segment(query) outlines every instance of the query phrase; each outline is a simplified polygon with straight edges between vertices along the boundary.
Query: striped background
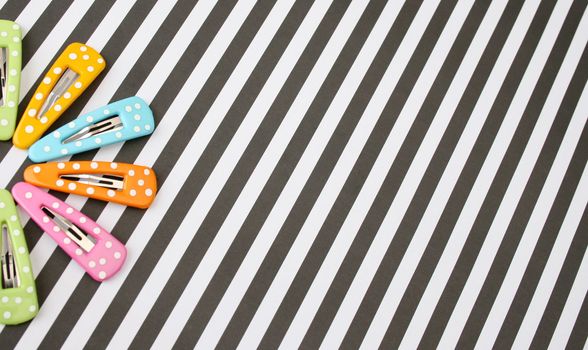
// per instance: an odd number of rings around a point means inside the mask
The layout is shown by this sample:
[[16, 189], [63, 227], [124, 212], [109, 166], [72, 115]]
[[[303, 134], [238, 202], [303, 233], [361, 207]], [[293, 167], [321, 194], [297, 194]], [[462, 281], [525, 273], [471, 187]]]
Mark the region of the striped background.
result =
[[[71, 157], [137, 163], [155, 167], [161, 189], [153, 206], [146, 211], [55, 193], [112, 231], [129, 249], [129, 257], [119, 276], [100, 285], [90, 278], [23, 214], [42, 308], [32, 323], [1, 329], [1, 348], [127, 348], [235, 348], [339, 348], [434, 348], [564, 348], [583, 348], [587, 337], [588, 241], [588, 127], [588, 16], [586, 0], [535, 1], [377, 0], [294, 1], [210, 0], [12, 0], [0, 2], [0, 18], [16, 20], [24, 29], [21, 111], [49, 65], [70, 41], [85, 42], [102, 52], [109, 65], [104, 73], [63, 117], [59, 125], [99, 106], [135, 94], [151, 103], [158, 127], [151, 137]], [[0, 143], [0, 186], [12, 187], [29, 163], [25, 152]]]

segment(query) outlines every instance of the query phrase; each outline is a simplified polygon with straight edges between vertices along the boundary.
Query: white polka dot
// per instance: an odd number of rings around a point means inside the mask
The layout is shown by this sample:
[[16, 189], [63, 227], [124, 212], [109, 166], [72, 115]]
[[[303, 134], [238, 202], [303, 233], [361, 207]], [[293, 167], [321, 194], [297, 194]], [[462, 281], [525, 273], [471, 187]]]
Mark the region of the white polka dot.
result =
[[30, 313], [31, 312], [32, 313], [36, 311], [36, 306], [34, 305], [30, 305], [28, 309]]
[[68, 214], [72, 214], [74, 211], [74, 209], [70, 207], [69, 206], [66, 210], [67, 215]]
[[101, 265], [105, 265], [107, 262], [105, 258], [100, 258], [99, 260], [99, 264]]
[[86, 223], [87, 220], [85, 216], [84, 218], [83, 216], [79, 218], [80, 223]]
[[5, 37], [9, 34], [5, 31], [1, 31], [3, 32], [0, 32], [0, 35], [3, 37]]
[[112, 247], [112, 243], [111, 241], [107, 241], [105, 244], [106, 248], [110, 248]]
[[99, 234], [101, 231], [99, 227], [95, 227], [93, 230], [93, 231], [95, 234]]
[[115, 191], [111, 190], [109, 190], [108, 189], [107, 194], [109, 197], [114, 197], [115, 195]]
[[101, 138], [97, 137], [96, 139], [95, 137], [95, 143], [97, 144], [101, 144], [102, 141]]
[[5, 203], [0, 201], [0, 208], [5, 208]]
[[143, 186], [144, 185], [144, 181], [145, 180], [142, 179], [138, 180], [138, 184], [139, 186]]
[[33, 169], [34, 172], [36, 173], [40, 173], [41, 169], [39, 166], [35, 166]]
[[93, 72], [94, 71], [94, 67], [92, 66], [88, 66], [87, 69], [89, 72]]
[[25, 194], [25, 198], [29, 199], [32, 198], [32, 193], [30, 192], [26, 192]]
[[147, 131], [151, 130], [151, 125], [150, 124], [146, 124], [144, 127], [146, 131], [147, 129]]
[[42, 218], [42, 220], [44, 223], [48, 223], [50, 221], [49, 217], [45, 216]]
[[1, 119], [0, 121], [0, 125], [5, 126], [9, 125], [8, 124], [8, 120], [6, 119]]
[[98, 57], [97, 62], [101, 64], [104, 63], [104, 59], [103, 58], [99, 58]]
[[16, 76], [17, 74], [17, 70], [15, 69], [11, 69], [10, 71], [10, 75], [12, 76]]
[[87, 116], [86, 119], [86, 121], [90, 123], [94, 121], [92, 120], [94, 120], [92, 116]]
[[43, 116], [40, 120], [40, 121], [42, 124], [46, 124], [48, 122], [48, 118], [45, 116]]
[[104, 109], [103, 112], [104, 115], [107, 115], [111, 112], [107, 109]]
[[137, 103], [135, 103], [134, 107], [137, 109], [141, 109], [141, 104]]
[[88, 266], [92, 268], [94, 268], [96, 265], [95, 261], [92, 260], [88, 262]]
[[87, 51], [87, 47], [83, 45], [79, 48], [81, 50], [79, 51], [86, 52]]
[[114, 253], [115, 260], [116, 258], [117, 260], [121, 258], [121, 253], [117, 251], [117, 252]]
[[145, 190], [145, 194], [148, 196], [152, 196], [153, 192], [152, 190], [148, 188], [148, 189]]
[[10, 313], [12, 312], [7, 311], [6, 310], [3, 314], [4, 319], [10, 319], [12, 314]]
[[80, 141], [76, 141], [75, 144], [75, 146], [80, 147], [82, 144], [82, 142]]
[[112, 169], [117, 169], [118, 165], [117, 163], [113, 162], [112, 163], [111, 161], [110, 166]]
[[150, 174], [150, 170], [148, 169], [144, 169], [144, 175], [149, 175]]
[[13, 234], [16, 236], [20, 235], [20, 230], [16, 229], [14, 231], [13, 229]]
[[139, 121], [141, 118], [142, 117], [138, 114], [135, 114], [134, 117], [135, 120]]
[[128, 175], [130, 176], [134, 176], [135, 174], [135, 172], [132, 168], [130, 171], [129, 169]]
[[130, 195], [134, 197], [135, 195], [136, 197], [136, 190], [135, 189], [131, 189], [130, 191]]
[[21, 246], [21, 247], [18, 248], [18, 252], [21, 254], [23, 254], [27, 251], [26, 250], [25, 248]]
[[97, 169], [98, 167], [98, 163], [96, 162], [91, 162], [90, 167], [93, 169]]
[[132, 129], [136, 132], [140, 132], [140, 130], [141, 130], [139, 126], [136, 126]]
[[53, 229], [54, 232], [59, 232], [60, 230], [61, 229], [57, 226], [54, 226]]
[[53, 202], [52, 205], [53, 208], [55, 209], [59, 208], [60, 204], [57, 202]]
[[15, 297], [14, 302], [17, 304], [21, 304], [22, 302], [22, 298], [20, 297]]
[[34, 117], [37, 115], [37, 110], [35, 109], [29, 109], [27, 113], [29, 116]]
[[56, 67], [55, 69], [54, 67], [53, 73], [56, 74], [60, 74], [62, 72], [62, 68], [60, 67]]
[[17, 30], [21, 29], [20, 28], [18, 24], [13, 24], [12, 27], [12, 29]]
[[10, 92], [14, 92], [16, 89], [17, 88], [13, 85], [9, 85], [8, 89]]
[[69, 237], [65, 237], [63, 240], [63, 241], [65, 244], [69, 244], [71, 243], [71, 239]]
[[43, 94], [42, 93], [38, 93], [35, 95], [35, 99], [40, 100], [44, 99], [43, 98]]
[[71, 121], [73, 122], [69, 122], [68, 125], [69, 128], [75, 128], [75, 122]]
[[75, 254], [79, 256], [82, 255], [82, 250], [78, 248], [75, 250]]
[[7, 303], [9, 300], [10, 299], [6, 296], [3, 296], [1, 300], [2, 300], [3, 303]]
[[12, 108], [13, 107], [15, 107], [15, 102], [13, 101], [9, 101], [8, 104], [8, 106]]
[[126, 107], [125, 105], [125, 111], [130, 112], [132, 111], [132, 107], [127, 105]]
[[55, 104], [54, 109], [59, 112], [60, 111], [62, 110], [62, 106], [59, 104]]
[[61, 162], [60, 161], [57, 165], [58, 168], [60, 169], [64, 169], [65, 167], [65, 163]]
[[99, 274], [99, 278], [102, 279], [106, 278], [106, 272], [102, 271], [100, 271]]
[[65, 99], [70, 99], [71, 97], [71, 93], [69, 92], [65, 92], [63, 96]]
[[78, 59], [77, 58], [77, 54], [73, 53], [70, 53], [68, 57], [72, 60]]
[[60, 179], [59, 178], [56, 182], [56, 185], [60, 187], [64, 185], [64, 181]]
[[89, 55], [85, 54], [82, 56], [83, 60], [87, 60], [91, 57]]
[[32, 286], [30, 286], [26, 288], [26, 292], [30, 294], [33, 293], [34, 289]]
[[14, 50], [16, 51], [12, 51], [12, 56], [16, 57], [17, 56], [19, 55], [18, 51]]
[[29, 273], [30, 271], [30, 270], [29, 266], [25, 266], [24, 265], [23, 270], [25, 273]]
[[17, 216], [15, 215], [11, 215], [10, 218], [11, 221], [17, 221]]
[[86, 193], [91, 195], [95, 193], [95, 191], [93, 187], [89, 187], [86, 189]]
[[120, 132], [116, 132], [115, 135], [117, 138], [121, 138], [122, 137], [122, 133]]
[[75, 87], [79, 89], [80, 88], [82, 87], [82, 83], [80, 82], [76, 82], [74, 85]]
[[64, 155], [68, 154], [68, 150], [66, 148], [62, 148], [64, 149], [61, 149], [60, 153]]
[[50, 152], [51, 150], [52, 149], [48, 146], [44, 146], [43, 150], [46, 152]]
[[54, 131], [53, 134], [54, 138], [59, 139], [61, 136], [60, 132], [58, 131]]
[[43, 83], [47, 85], [51, 83], [51, 81], [52, 81], [50, 77], [46, 77], [43, 79]]

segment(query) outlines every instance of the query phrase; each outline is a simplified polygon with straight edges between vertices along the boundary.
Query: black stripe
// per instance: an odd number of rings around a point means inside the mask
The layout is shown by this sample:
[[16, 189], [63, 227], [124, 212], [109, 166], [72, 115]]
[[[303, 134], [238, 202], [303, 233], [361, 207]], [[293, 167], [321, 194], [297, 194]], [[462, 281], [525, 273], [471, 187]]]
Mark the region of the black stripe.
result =
[[[511, 143], [494, 179], [486, 197], [458, 259], [457, 263], [438, 303], [421, 342], [421, 346], [432, 346], [437, 343], [444, 329], [481, 247], [511, 178], [517, 166], [531, 132], [535, 124], [549, 90], [562, 61], [573, 35], [569, 28], [570, 18], [574, 18], [574, 11], [570, 11], [566, 26], [562, 28], [554, 48], [544, 67], [514, 135]], [[496, 124], [495, 118], [501, 122], [512, 98], [502, 91], [496, 101], [464, 169], [452, 194], [458, 191], [467, 196], [485, 158], [500, 124]], [[537, 44], [531, 45], [529, 50], [528, 42], [537, 42], [545, 27], [541, 26], [537, 27], [535, 23], [540, 22], [546, 23], [551, 13], [552, 9], [545, 11], [543, 3], [531, 25], [538, 30], [528, 30], [524, 43], [515, 59], [517, 61], [531, 55]], [[522, 76], [523, 69], [518, 64], [512, 64], [509, 77], [515, 68], [521, 71], [513, 73]], [[521, 78], [514, 81], [508, 78], [503, 87], [510, 85], [516, 88]], [[450, 217], [450, 233], [456, 219]], [[473, 177], [466, 178], [475, 167]], [[463, 181], [469, 181], [468, 186], [463, 186]], [[503, 99], [507, 98], [506, 104]]]
[[[561, 226], [565, 217], [588, 157], [587, 144], [581, 144], [587, 140], [581, 139], [577, 147], [553, 204], [538, 241], [516, 293], [497, 338], [495, 346], [499, 348], [510, 348], [513, 343], [538, 284]], [[587, 73], [582, 77], [570, 83], [569, 91], [582, 91], [582, 87], [588, 78]], [[570, 113], [567, 117], [572, 118], [570, 107], [574, 104], [564, 100], [562, 104]], [[555, 123], [551, 130], [564, 127]], [[587, 71], [586, 65], [580, 64], [580, 70]]]
[[[171, 169], [183, 151], [178, 145], [184, 146], [188, 144], [196, 129], [208, 111], [214, 99], [210, 96], [217, 96], [262, 24], [273, 6], [268, 3], [257, 3], [249, 14], [233, 40], [186, 114], [189, 118], [183, 119], [173, 136], [174, 144], [168, 144], [154, 166], [159, 175], [158, 167]], [[131, 305], [132, 298], [138, 294], [147, 277], [152, 270], [177, 228], [177, 218], [185, 216], [185, 211], [176, 215], [168, 211], [157, 229], [157, 233], [146, 247], [131, 271], [129, 276], [110, 305], [90, 339], [87, 345], [102, 347], [111, 339]], [[190, 193], [194, 190], [185, 188], [192, 187], [190, 178], [184, 185], [180, 193]], [[175, 202], [170, 208], [175, 208], [180, 205]], [[187, 200], [191, 204], [196, 195]], [[155, 245], [155, 254], [151, 249]], [[122, 218], [119, 223], [123, 222]]]
[[566, 347], [567, 350], [580, 349], [584, 349], [588, 335], [588, 298], [585, 296], [577, 318], [575, 322]]
[[[585, 230], [588, 225], [588, 206], [584, 211], [582, 218], [570, 246], [554, 287], [533, 338], [530, 348], [535, 349], [550, 343], [573, 284], [578, 275], [579, 268], [581, 264], [588, 246], [588, 237]], [[585, 320], [585, 313], [581, 318]], [[584, 275], [578, 278], [586, 278]]]
[[16, 21], [17, 17], [21, 14], [25, 7], [29, 4], [30, 0], [11, 0], [6, 3], [0, 10], [0, 18], [9, 20]]
[[[572, 111], [580, 98], [582, 89], [571, 89], [567, 90], [573, 97], [566, 99], [567, 105], [561, 106], [544, 144], [510, 222], [485, 281], [466, 323], [457, 345], [474, 346], [495, 300], [527, 224], [553, 162], [571, 118], [570, 108]], [[581, 2], [575, 2], [569, 13], [563, 26], [558, 39], [562, 37], [573, 37], [585, 8]], [[582, 87], [588, 78], [588, 66], [580, 64], [579, 70], [574, 73], [574, 80], [579, 79]], [[525, 137], [519, 139], [528, 139], [536, 123], [532, 122], [528, 124], [521, 123], [517, 129], [524, 128], [525, 134], [515, 133], [514, 140], [519, 140], [518, 136]], [[570, 42], [566, 42], [565, 48], [558, 46], [554, 47], [552, 57], [561, 57], [562, 61]], [[551, 79], [547, 80], [540, 79], [536, 86], [540, 89], [545, 89], [547, 93], [553, 83]], [[546, 69], [550, 70], [554, 77], [561, 66], [561, 61], [554, 66], [546, 64]], [[579, 181], [581, 170], [576, 164], [573, 170]], [[588, 56], [588, 46], [579, 61], [584, 63]], [[540, 92], [541, 101], [545, 101], [548, 96]], [[498, 173], [495, 179], [500, 179], [500, 172]], [[512, 179], [512, 174], [508, 174], [508, 178]], [[508, 180], [503, 183], [508, 187]], [[510, 155], [507, 151], [506, 159]], [[500, 205], [501, 200], [495, 203]], [[544, 128], [543, 124], [538, 126]], [[585, 153], [585, 149], [580, 148]]]

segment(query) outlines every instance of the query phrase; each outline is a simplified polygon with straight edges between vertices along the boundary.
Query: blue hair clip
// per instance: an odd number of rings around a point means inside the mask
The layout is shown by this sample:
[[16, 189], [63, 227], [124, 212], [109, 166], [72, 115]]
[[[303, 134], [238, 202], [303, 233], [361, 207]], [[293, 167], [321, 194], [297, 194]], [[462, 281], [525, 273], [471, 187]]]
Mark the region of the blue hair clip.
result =
[[80, 116], [73, 121], [61, 127], [38, 141], [29, 148], [29, 158], [34, 162], [42, 162], [91, 150], [99, 147], [148, 135], [152, 133], [154, 128], [154, 121], [153, 114], [147, 103], [139, 97], [134, 96], [109, 104], [91, 112]]

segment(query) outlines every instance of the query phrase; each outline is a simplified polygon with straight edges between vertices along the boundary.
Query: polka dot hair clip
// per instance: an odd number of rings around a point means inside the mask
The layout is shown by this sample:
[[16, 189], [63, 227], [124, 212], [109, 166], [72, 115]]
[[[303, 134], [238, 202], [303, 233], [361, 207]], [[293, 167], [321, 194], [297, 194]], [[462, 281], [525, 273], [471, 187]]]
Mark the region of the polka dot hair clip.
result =
[[0, 323], [10, 325], [20, 324], [33, 318], [38, 313], [38, 303], [34, 278], [31, 268], [31, 263], [26, 242], [15, 204], [10, 193], [4, 189], [0, 189], [0, 224], [2, 231], [1, 242], [2, 246], [1, 265], [2, 276], [0, 290]]
[[153, 201], [157, 188], [157, 183], [154, 171], [148, 167], [124, 163], [88, 161], [53, 162], [31, 165], [24, 172], [24, 180], [31, 184], [53, 190], [75, 194], [105, 201], [109, 201], [138, 208], [147, 208]]
[[39, 227], [52, 237], [63, 250], [83, 268], [95, 281], [102, 281], [112, 277], [119, 271], [126, 257], [126, 249], [124, 245], [98, 224], [66, 203], [30, 184], [23, 182], [19, 182], [13, 186], [12, 193], [15, 200], [28, 214]]
[[96, 78], [105, 67], [105, 60], [96, 50], [84, 44], [78, 43], [72, 43], [65, 49], [50, 68], [33, 95], [17, 127], [13, 137], [13, 144], [17, 147], [24, 149], [28, 148], [43, 135], [46, 130], [58, 119]]
[[29, 158], [34, 162], [43, 162], [87, 151], [104, 146], [148, 135], [152, 133], [155, 127], [153, 114], [147, 103], [139, 97], [135, 96], [117, 101], [80, 116], [73, 121], [62, 126], [52, 133], [47, 135], [30, 147], [29, 152]]
[[0, 20], [0, 120], [0, 140], [7, 140], [11, 138], [14, 132], [16, 123], [19, 98], [21, 67], [21, 57], [22, 53], [21, 46], [21, 31], [19, 25], [11, 21], [5, 20]]

